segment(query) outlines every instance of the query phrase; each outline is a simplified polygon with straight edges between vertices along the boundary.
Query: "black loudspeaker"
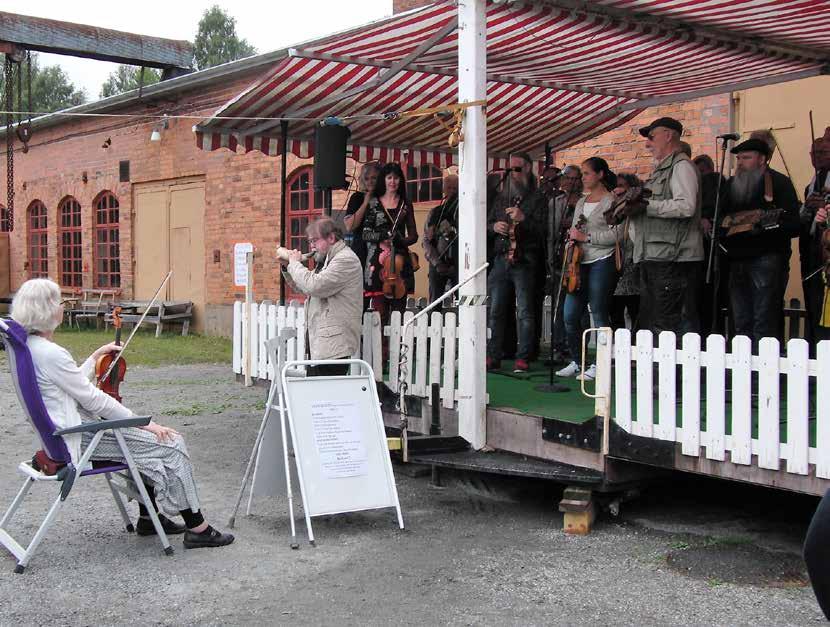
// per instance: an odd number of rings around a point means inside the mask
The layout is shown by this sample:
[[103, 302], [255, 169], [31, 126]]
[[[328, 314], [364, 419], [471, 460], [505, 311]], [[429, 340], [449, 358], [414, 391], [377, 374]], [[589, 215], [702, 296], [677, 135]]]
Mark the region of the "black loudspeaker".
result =
[[315, 130], [314, 184], [315, 189], [343, 189], [348, 187], [346, 180], [346, 153], [347, 141], [351, 131], [348, 127], [340, 125], [318, 125]]

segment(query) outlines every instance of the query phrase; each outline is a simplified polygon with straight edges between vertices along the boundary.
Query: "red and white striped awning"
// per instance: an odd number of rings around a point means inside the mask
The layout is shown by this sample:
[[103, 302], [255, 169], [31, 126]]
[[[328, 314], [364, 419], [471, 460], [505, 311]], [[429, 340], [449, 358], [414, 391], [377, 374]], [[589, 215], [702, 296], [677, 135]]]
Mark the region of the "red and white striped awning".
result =
[[[487, 9], [487, 152], [495, 159], [521, 149], [540, 156], [547, 141], [555, 150], [575, 144], [622, 124], [648, 106], [828, 73], [830, 65], [830, 2], [811, 0], [602, 0], [590, 4], [577, 0], [550, 0], [533, 2], [489, 2]], [[258, 150], [269, 155], [280, 154], [280, 119], [289, 120], [289, 150], [300, 157], [313, 157], [314, 124], [325, 116], [337, 116], [351, 128], [352, 157], [361, 162], [372, 159], [451, 165], [456, 157], [447, 145], [448, 132], [433, 116], [408, 117], [389, 114], [450, 105], [457, 102], [457, 39], [455, 2], [446, 0], [291, 49], [256, 82], [196, 128], [197, 142], [202, 149]]]

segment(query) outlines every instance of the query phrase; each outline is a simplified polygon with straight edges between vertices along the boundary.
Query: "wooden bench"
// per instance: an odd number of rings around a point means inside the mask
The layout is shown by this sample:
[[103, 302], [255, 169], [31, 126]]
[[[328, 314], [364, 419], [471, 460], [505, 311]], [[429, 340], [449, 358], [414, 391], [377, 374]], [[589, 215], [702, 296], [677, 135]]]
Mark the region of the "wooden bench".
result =
[[[189, 301], [161, 301], [152, 306], [144, 319], [143, 324], [156, 324], [156, 337], [160, 337], [165, 323], [182, 323], [182, 336], [187, 336], [192, 318], [193, 303]], [[137, 324], [148, 307], [150, 301], [123, 301], [117, 304], [122, 307], [121, 320], [126, 323]]]
[[121, 293], [121, 289], [105, 288], [90, 288], [81, 290], [78, 294], [70, 297], [74, 302], [72, 307], [67, 307], [65, 312], [67, 316], [70, 327], [74, 324], [80, 329], [80, 319], [94, 320], [97, 329], [102, 321], [106, 322], [105, 315], [114, 305]]

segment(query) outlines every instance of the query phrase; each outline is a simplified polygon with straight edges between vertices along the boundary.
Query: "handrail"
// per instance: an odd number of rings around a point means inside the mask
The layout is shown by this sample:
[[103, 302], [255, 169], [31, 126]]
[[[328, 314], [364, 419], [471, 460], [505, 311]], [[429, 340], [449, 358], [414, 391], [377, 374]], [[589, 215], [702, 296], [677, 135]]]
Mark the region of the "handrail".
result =
[[445, 299], [453, 294], [487, 268], [489, 267], [489, 263], [485, 262], [481, 267], [474, 271], [471, 275], [448, 291], [424, 309], [403, 324], [401, 331], [403, 338], [403, 333], [408, 326], [423, 315], [431, 311], [444, 301]]
[[407, 387], [404, 374], [404, 365], [407, 361], [408, 357], [405, 350], [405, 334], [407, 327], [424, 315], [430, 312], [487, 268], [490, 264], [486, 262], [469, 276], [433, 302], [402, 325], [399, 342], [399, 359], [397, 367], [398, 373], [398, 388], [397, 392], [401, 419], [400, 426], [402, 446], [401, 450], [403, 462], [408, 462], [408, 422], [405, 396]]

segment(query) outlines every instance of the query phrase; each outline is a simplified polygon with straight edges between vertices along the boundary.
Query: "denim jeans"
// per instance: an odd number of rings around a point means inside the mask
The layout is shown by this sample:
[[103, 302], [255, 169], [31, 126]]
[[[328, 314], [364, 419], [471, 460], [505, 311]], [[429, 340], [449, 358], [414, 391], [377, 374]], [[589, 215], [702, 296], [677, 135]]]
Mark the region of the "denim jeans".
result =
[[567, 294], [564, 307], [564, 317], [569, 349], [573, 360], [579, 362], [581, 354], [581, 348], [583, 328], [582, 318], [589, 303], [595, 327], [603, 327], [610, 326], [609, 310], [611, 297], [615, 288], [618, 276], [615, 265], [614, 257], [612, 256], [589, 264], [582, 264], [580, 268], [580, 288], [576, 292]]
[[528, 360], [533, 350], [535, 327], [534, 297], [536, 278], [535, 260], [531, 258], [515, 265], [510, 265], [502, 254], [494, 259], [488, 278], [488, 293], [490, 298], [489, 326], [491, 333], [487, 353], [489, 357], [496, 361], [501, 360], [504, 352], [504, 340], [505, 324], [514, 322], [505, 318], [510, 299], [515, 292], [516, 304], [516, 323], [518, 327], [518, 348], [516, 359]]
[[732, 313], [736, 335], [745, 335], [751, 338], [755, 347], [762, 337], [779, 337], [784, 293], [788, 278], [788, 260], [782, 253], [772, 253], [749, 259], [731, 259], [729, 282]]

